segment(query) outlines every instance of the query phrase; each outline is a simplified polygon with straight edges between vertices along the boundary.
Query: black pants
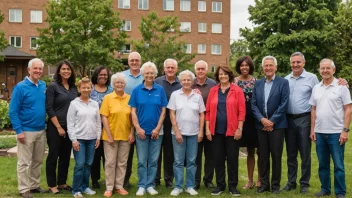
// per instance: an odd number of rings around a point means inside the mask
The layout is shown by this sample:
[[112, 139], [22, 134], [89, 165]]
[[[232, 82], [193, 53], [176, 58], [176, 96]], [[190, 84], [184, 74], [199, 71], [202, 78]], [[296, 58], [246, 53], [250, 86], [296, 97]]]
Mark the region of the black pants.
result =
[[174, 157], [172, 140], [171, 127], [172, 129], [171, 121], [167, 120], [165, 120], [163, 130], [164, 134], [159, 157], [158, 161], [158, 165], [157, 172], [155, 179], [155, 183], [160, 183], [161, 175], [161, 163], [163, 159], [164, 178], [164, 182], [172, 182], [174, 177], [173, 169]]
[[260, 177], [262, 182], [262, 186], [266, 188], [270, 188], [269, 175], [270, 177], [270, 154], [272, 161], [272, 177], [271, 181], [273, 185], [271, 186], [272, 190], [279, 190], [280, 186], [282, 166], [281, 164], [282, 160], [283, 145], [285, 133], [285, 129], [276, 129], [271, 132], [264, 131], [260, 130], [257, 130], [258, 136], [260, 159], [259, 164], [261, 172]]
[[105, 168], [105, 162], [104, 147], [103, 143], [104, 144], [103, 140], [100, 140], [100, 144], [98, 148], [95, 151], [93, 163], [91, 167], [91, 177], [92, 183], [97, 183], [99, 180], [101, 176], [100, 174], [101, 166], [101, 158], [103, 163], [103, 168]]
[[288, 120], [289, 128], [285, 131], [286, 150], [287, 154], [288, 178], [288, 184], [292, 185], [296, 185], [297, 174], [298, 166], [297, 157], [299, 151], [302, 163], [301, 164], [301, 172], [302, 172], [300, 180], [300, 186], [309, 186], [309, 182], [311, 174], [311, 150], [310, 129], [310, 114], [302, 117], [296, 118], [290, 118], [288, 115]]
[[[62, 126], [66, 133], [65, 137], [60, 136], [55, 126], [49, 120], [47, 127], [47, 132], [46, 130], [47, 138], [47, 143], [49, 147], [49, 152], [46, 161], [46, 174], [47, 182], [49, 187], [54, 187], [60, 185], [66, 184], [67, 177], [70, 160], [71, 151], [72, 147], [72, 143], [67, 134], [67, 130], [66, 126]], [[56, 169], [58, 166], [57, 177], [56, 174]]]
[[225, 161], [227, 161], [227, 169], [228, 183], [229, 189], [237, 187], [238, 183], [238, 164], [239, 144], [239, 140], [234, 140], [234, 136], [227, 136], [215, 133], [212, 137], [212, 141], [213, 157], [215, 164], [216, 182], [218, 187], [223, 190], [226, 188], [226, 184], [225, 180], [226, 176], [225, 169]]
[[129, 182], [130, 176], [131, 178], [132, 171], [133, 159], [135, 147], [135, 143], [134, 141], [132, 145], [131, 143], [129, 154], [127, 163], [126, 172], [124, 180], [124, 183]]
[[203, 182], [212, 182], [214, 174], [214, 163], [212, 153], [211, 141], [208, 140], [204, 133], [204, 137], [202, 141], [198, 143], [198, 150], [197, 157], [196, 161], [197, 169], [195, 177], [195, 183], [200, 183], [201, 181], [202, 168], [202, 164], [203, 148], [204, 150], [204, 158], [205, 156], [204, 165], [204, 171]]

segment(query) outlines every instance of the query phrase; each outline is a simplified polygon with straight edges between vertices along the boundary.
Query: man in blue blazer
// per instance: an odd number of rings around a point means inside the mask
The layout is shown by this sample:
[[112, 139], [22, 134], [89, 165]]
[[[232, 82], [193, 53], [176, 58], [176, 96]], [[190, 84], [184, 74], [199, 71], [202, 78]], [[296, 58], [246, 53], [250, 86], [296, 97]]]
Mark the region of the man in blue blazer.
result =
[[281, 162], [285, 132], [285, 130], [288, 126], [286, 118], [286, 112], [288, 107], [289, 95], [289, 84], [287, 80], [275, 75], [277, 68], [277, 61], [275, 57], [271, 56], [265, 56], [262, 61], [262, 67], [266, 77], [256, 81], [253, 92], [252, 99], [252, 109], [256, 122], [256, 127], [258, 135], [260, 160], [259, 161], [259, 166], [261, 171], [260, 176], [263, 185], [257, 189], [257, 193], [262, 193], [266, 191], [270, 191], [270, 184], [269, 180], [270, 170], [270, 154], [272, 159], [272, 179], [271, 190], [273, 194], [280, 194], [281, 166]]

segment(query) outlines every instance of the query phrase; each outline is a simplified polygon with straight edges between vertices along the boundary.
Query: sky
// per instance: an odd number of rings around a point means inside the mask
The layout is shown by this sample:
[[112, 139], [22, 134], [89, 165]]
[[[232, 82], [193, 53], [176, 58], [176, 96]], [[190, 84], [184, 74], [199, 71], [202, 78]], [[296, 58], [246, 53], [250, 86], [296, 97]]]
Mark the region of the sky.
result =
[[239, 29], [242, 28], [247, 27], [251, 29], [252, 25], [248, 20], [249, 16], [248, 9], [249, 5], [254, 5], [254, 0], [231, 0], [231, 29], [230, 36], [231, 42], [240, 38], [239, 33]]

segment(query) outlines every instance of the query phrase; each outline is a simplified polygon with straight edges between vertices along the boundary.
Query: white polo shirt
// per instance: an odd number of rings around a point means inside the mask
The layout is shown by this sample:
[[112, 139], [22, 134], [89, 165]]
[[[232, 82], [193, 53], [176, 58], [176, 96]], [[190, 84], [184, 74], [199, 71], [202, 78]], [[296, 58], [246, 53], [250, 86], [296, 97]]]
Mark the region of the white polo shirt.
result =
[[352, 103], [350, 94], [349, 89], [345, 86], [338, 86], [338, 81], [335, 77], [333, 81], [330, 85], [326, 86], [321, 82], [314, 86], [311, 97], [309, 102], [312, 106], [316, 106], [316, 116], [315, 127], [314, 131], [318, 133], [323, 133], [328, 134], [339, 133], [343, 130], [344, 124], [344, 105]]
[[[200, 123], [199, 122], [199, 114], [205, 111], [205, 107], [202, 96], [196, 93], [192, 90], [191, 94], [188, 96], [183, 92], [181, 87], [181, 89], [174, 91], [171, 95], [167, 108], [171, 110], [176, 110], [176, 120], [178, 128], [181, 134], [187, 136], [197, 135], [200, 129], [199, 128]], [[174, 134], [174, 130], [172, 128], [172, 134]]]

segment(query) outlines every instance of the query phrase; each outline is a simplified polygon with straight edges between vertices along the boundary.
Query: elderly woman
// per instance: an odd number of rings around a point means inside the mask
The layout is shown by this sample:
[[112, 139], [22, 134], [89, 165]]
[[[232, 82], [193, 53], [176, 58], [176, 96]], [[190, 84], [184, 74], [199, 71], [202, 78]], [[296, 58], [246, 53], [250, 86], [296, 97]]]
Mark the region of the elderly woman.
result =
[[154, 63], [150, 62], [145, 62], [141, 68], [141, 72], [144, 78], [144, 82], [133, 89], [129, 104], [132, 108], [132, 119], [136, 132], [136, 145], [138, 161], [138, 190], [136, 193], [137, 196], [143, 196], [146, 191], [153, 196], [159, 193], [154, 189], [154, 181], [157, 169], [157, 163], [159, 155], [163, 132], [161, 129], [165, 116], [167, 101], [166, 95], [164, 89], [159, 85], [153, 82], [157, 74], [157, 69]]
[[95, 149], [99, 147], [101, 134], [101, 121], [98, 103], [90, 98], [92, 83], [87, 77], [85, 77], [78, 82], [78, 90], [81, 95], [71, 102], [68, 110], [67, 119], [67, 125], [69, 138], [72, 142], [73, 152], [75, 160], [75, 164], [73, 177], [72, 192], [75, 198], [83, 197], [82, 192], [89, 195], [97, 193], [89, 188], [89, 183], [90, 169], [93, 161]]
[[[247, 56], [243, 56], [238, 59], [236, 63], [235, 69], [239, 76], [235, 78], [234, 83], [242, 89], [244, 94], [246, 105], [246, 116], [245, 120], [243, 127], [243, 136], [240, 141], [240, 147], [246, 147], [248, 154], [247, 159], [247, 163], [248, 181], [242, 189], [251, 189], [255, 186], [253, 176], [255, 165], [255, 151], [258, 146], [258, 139], [257, 132], [255, 126], [255, 121], [254, 116], [251, 109], [251, 104], [252, 94], [254, 86], [256, 79], [252, 76], [254, 72], [254, 65], [251, 57]], [[260, 177], [260, 170], [258, 164], [258, 175], [257, 186], [259, 187], [261, 186]], [[258, 156], [258, 162], [259, 160], [259, 154]]]
[[198, 146], [198, 142], [202, 141], [203, 136], [204, 116], [205, 107], [202, 96], [194, 92], [192, 88], [195, 76], [191, 71], [185, 70], [179, 74], [179, 77], [182, 88], [172, 93], [167, 107], [170, 111], [170, 118], [172, 125], [172, 141], [175, 159], [173, 166], [175, 177], [175, 187], [170, 195], [173, 196], [178, 196], [183, 191], [184, 175], [184, 163], [186, 158], [186, 192], [193, 196], [199, 194], [194, 190], [195, 184], [196, 162]]
[[100, 109], [100, 112], [104, 128], [102, 135], [102, 139], [104, 142], [105, 164], [105, 172], [106, 190], [104, 194], [105, 197], [111, 197], [113, 189], [115, 188], [117, 193], [121, 195], [127, 195], [128, 193], [123, 187], [123, 182], [125, 176], [130, 144], [134, 142], [134, 129], [132, 125], [131, 114], [131, 108], [128, 104], [130, 96], [124, 92], [127, 80], [123, 73], [117, 73], [111, 76], [111, 85], [115, 91], [105, 96]]
[[213, 157], [215, 164], [216, 180], [217, 186], [211, 194], [214, 195], [220, 195], [225, 189], [226, 185], [225, 178], [226, 178], [225, 171], [225, 161], [227, 161], [228, 184], [230, 192], [232, 196], [240, 196], [240, 192], [237, 190], [238, 180], [238, 164], [239, 140], [242, 136], [242, 131], [246, 110], [244, 96], [242, 89], [232, 83], [234, 79], [234, 75], [230, 68], [225, 66], [219, 66], [214, 75], [216, 80], [219, 84], [211, 89], [207, 99], [206, 110], [206, 135], [209, 140], [212, 141]]
[[47, 140], [49, 151], [46, 163], [46, 175], [49, 188], [49, 192], [56, 194], [60, 193], [59, 190], [72, 190], [72, 188], [66, 184], [72, 147], [72, 143], [68, 137], [67, 132], [67, 125], [66, 118], [70, 102], [78, 96], [78, 92], [75, 83], [75, 77], [73, 69], [70, 62], [63, 60], [59, 64], [55, 74], [55, 81], [49, 85], [46, 91], [46, 111], [49, 118], [47, 126]]
[[[113, 89], [110, 85], [110, 71], [107, 67], [103, 66], [99, 66], [101, 67], [96, 68], [92, 76], [92, 91], [90, 96], [92, 100], [97, 101], [100, 108], [102, 103], [104, 96], [112, 92], [114, 90]], [[100, 188], [99, 179], [100, 179], [101, 165], [101, 160], [103, 161], [103, 165], [105, 164], [104, 149], [103, 142], [101, 139], [100, 146], [100, 147], [96, 149], [93, 162], [91, 169], [91, 173], [92, 187], [95, 188]]]

